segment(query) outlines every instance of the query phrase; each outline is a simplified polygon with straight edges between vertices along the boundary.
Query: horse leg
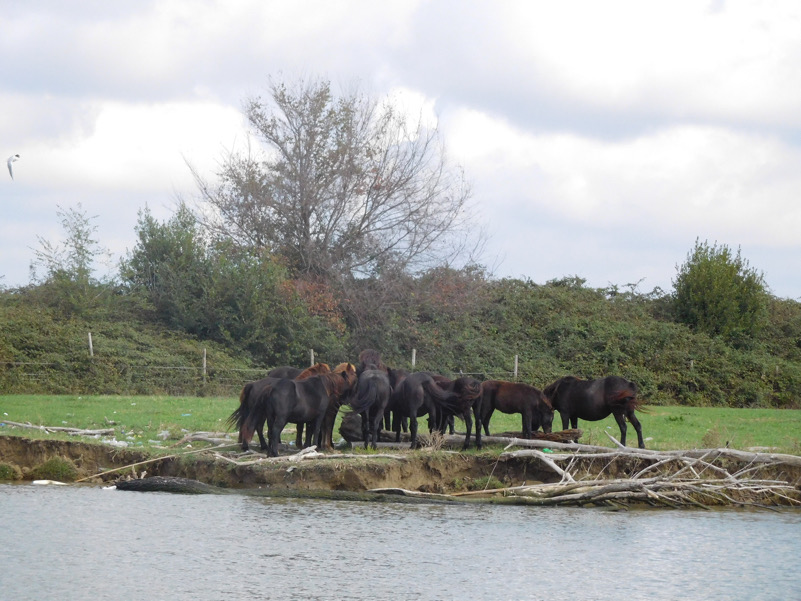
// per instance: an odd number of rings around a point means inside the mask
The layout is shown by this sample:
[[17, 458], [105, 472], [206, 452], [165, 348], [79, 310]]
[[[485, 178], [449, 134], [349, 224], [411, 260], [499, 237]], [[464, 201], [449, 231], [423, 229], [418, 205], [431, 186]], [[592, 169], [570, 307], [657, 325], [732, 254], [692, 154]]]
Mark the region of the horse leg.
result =
[[256, 427], [256, 431], [258, 435], [260, 443], [260, 449], [263, 451], [267, 450], [268, 444], [264, 436], [264, 426], [266, 419], [261, 419]]
[[[463, 418], [465, 422], [466, 430], [466, 435], [463, 447], [463, 450], [469, 448], [469, 444], [472, 426], [472, 419], [470, 415], [470, 410], [465, 412]], [[479, 440], [480, 435], [477, 431], [477, 441]], [[477, 448], [481, 448], [480, 447], [477, 442]], [[478, 422], [477, 427], [478, 429]]]
[[286, 419], [282, 418], [276, 418], [271, 426], [268, 421], [269, 452], [271, 456], [277, 457], [279, 453], [278, 448], [281, 438], [282, 431], [286, 424]]
[[521, 412], [522, 416], [522, 434], [524, 439], [530, 439], [532, 436], [532, 417], [531, 412], [524, 408]]
[[477, 412], [474, 408], [475, 424], [475, 436], [477, 450], [482, 448], [482, 436], [481, 432], [482, 424], [481, 409], [480, 411], [480, 407]]
[[494, 408], [492, 408], [487, 411], [486, 415], [482, 418], [483, 424], [484, 432], [486, 436], [490, 436], [489, 426], [490, 420], [494, 412]]
[[[410, 448], [413, 449], [417, 448], [417, 441], [418, 421], [416, 415], [412, 415], [409, 419], [409, 430], [410, 434], [411, 442]], [[400, 434], [398, 429], [398, 438], [399, 440]]]
[[447, 423], [449, 431], [451, 435], [455, 434], [455, 419], [454, 415], [449, 415], [447, 419]]
[[377, 448], [377, 443], [380, 437], [381, 428], [382, 424], [382, 416], [380, 412], [371, 420], [372, 431], [371, 435], [372, 439], [372, 447], [375, 451]]
[[296, 437], [295, 444], [297, 449], [299, 450], [303, 448], [303, 440], [304, 424], [301, 422], [296, 425]]
[[633, 411], [628, 411], [626, 415], [628, 419], [634, 427], [638, 437], [638, 442], [639, 448], [645, 448], [641, 425], [639, 421]]
[[621, 438], [620, 442], [622, 446], [626, 447], [626, 434], [627, 428], [625, 415], [622, 413], [615, 413], [614, 417], [618, 425], [620, 430]]
[[364, 442], [364, 448], [367, 449], [369, 444], [370, 434], [369, 430], [370, 426], [369, 419], [369, 412], [370, 411], [366, 410], [360, 414], [361, 419], [361, 423], [362, 435]]

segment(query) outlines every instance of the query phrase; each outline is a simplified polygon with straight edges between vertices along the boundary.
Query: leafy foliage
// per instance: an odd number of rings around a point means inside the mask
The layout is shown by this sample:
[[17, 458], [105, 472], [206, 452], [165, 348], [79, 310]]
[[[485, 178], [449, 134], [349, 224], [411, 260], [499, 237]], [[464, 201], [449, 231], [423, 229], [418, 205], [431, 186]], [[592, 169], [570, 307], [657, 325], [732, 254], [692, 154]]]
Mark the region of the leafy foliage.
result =
[[688, 256], [686, 262], [679, 268], [674, 284], [674, 305], [677, 319], [693, 328], [711, 335], [719, 335], [733, 341], [743, 343], [760, 332], [766, 325], [768, 298], [762, 274], [751, 268], [738, 249], [735, 255], [727, 245], [709, 245], [706, 241], [702, 243], [696, 240], [695, 247]]

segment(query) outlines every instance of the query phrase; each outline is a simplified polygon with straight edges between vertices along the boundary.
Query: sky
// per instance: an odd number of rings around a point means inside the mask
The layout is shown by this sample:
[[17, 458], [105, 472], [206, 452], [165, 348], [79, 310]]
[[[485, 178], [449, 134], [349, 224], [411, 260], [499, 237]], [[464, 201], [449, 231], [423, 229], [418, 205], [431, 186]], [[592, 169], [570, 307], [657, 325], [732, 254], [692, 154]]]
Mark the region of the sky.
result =
[[411, 0], [286, 0], [30, 1], [0, 0], [0, 159], [19, 154], [12, 173], [0, 172], [0, 287], [27, 286], [35, 250], [66, 237], [57, 211], [80, 208], [93, 222], [99, 244], [111, 252], [110, 271], [135, 245], [138, 214], [145, 206], [162, 222], [172, 216], [178, 200], [198, 197], [189, 164], [212, 182], [225, 155], [246, 145], [249, 136], [242, 111], [246, 99], [266, 95], [270, 78], [324, 77], [342, 88], [357, 84], [378, 98], [390, 97], [437, 120], [451, 160], [462, 166], [472, 187], [476, 217], [489, 235], [482, 260], [495, 276], [529, 279], [536, 283], [578, 275], [589, 286], [667, 292], [697, 240], [737, 248], [777, 297], [801, 300], [801, 4], [796, 1], [667, 0], [663, 1]]

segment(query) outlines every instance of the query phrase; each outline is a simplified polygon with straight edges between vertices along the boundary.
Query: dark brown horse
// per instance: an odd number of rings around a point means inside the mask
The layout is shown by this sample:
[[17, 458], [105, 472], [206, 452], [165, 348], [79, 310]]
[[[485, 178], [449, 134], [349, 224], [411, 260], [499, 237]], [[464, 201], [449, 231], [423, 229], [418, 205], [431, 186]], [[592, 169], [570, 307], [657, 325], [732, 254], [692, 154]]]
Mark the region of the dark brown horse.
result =
[[481, 410], [485, 434], [489, 436], [489, 422], [495, 410], [508, 414], [520, 413], [522, 420], [522, 437], [530, 440], [533, 432], [542, 427], [544, 433], [551, 433], [554, 410], [550, 403], [540, 390], [527, 384], [496, 380], [487, 380], [482, 383], [482, 393]]
[[463, 449], [468, 449], [472, 426], [471, 412], [475, 417], [476, 431], [475, 437], [477, 448], [482, 449], [481, 434], [482, 415], [481, 410], [482, 388], [481, 382], [473, 378], [464, 376], [451, 380], [443, 376], [434, 376], [434, 380], [441, 389], [454, 393], [454, 397], [440, 402], [437, 417], [437, 426], [440, 432], [444, 434], [447, 427], [453, 425], [453, 416], [459, 417], [465, 422], [466, 434]]
[[[264, 422], [263, 416], [254, 421], [254, 415], [261, 412], [254, 411], [264, 395], [268, 394], [274, 384], [284, 377], [294, 377], [302, 379], [331, 371], [326, 363], [318, 363], [304, 370], [288, 367], [275, 368], [265, 378], [246, 384], [240, 394], [240, 405], [227, 420], [230, 427], [235, 424], [239, 432], [238, 442], [242, 444], [243, 451], [247, 449], [254, 432], [258, 433], [262, 450], [268, 446], [263, 434]], [[296, 373], [296, 376], [279, 376], [269, 375], [276, 373]], [[298, 434], [300, 439], [302, 430]]]
[[409, 418], [409, 428], [411, 440], [411, 448], [417, 448], [418, 417], [429, 414], [429, 431], [435, 429], [438, 423], [438, 412], [441, 404], [453, 401], [458, 397], [457, 393], [443, 390], [434, 380], [430, 372], [416, 372], [407, 376], [392, 393], [389, 404], [389, 408], [394, 414], [393, 427], [396, 434], [396, 441], [400, 442], [401, 418]]
[[543, 392], [550, 401], [554, 409], [559, 411], [564, 429], [568, 429], [568, 422], [575, 430], [579, 418], [589, 421], [602, 420], [612, 413], [619, 427], [621, 436], [621, 444], [626, 445], [626, 418], [633, 426], [637, 432], [639, 448], [645, 448], [641, 425], [634, 413], [642, 403], [637, 397], [637, 385], [619, 376], [610, 376], [600, 379], [582, 380], [572, 376], [566, 376], [546, 387]]
[[312, 424], [312, 432], [319, 446], [321, 439], [321, 429], [330, 405], [342, 403], [343, 399], [350, 395], [357, 382], [355, 370], [320, 374], [303, 380], [282, 379], [273, 385], [269, 393], [259, 407], [266, 419], [269, 441], [267, 451], [273, 456], [278, 456], [278, 446], [283, 428], [288, 423], [299, 423]]
[[[400, 369], [388, 368], [388, 374], [392, 391], [396, 390], [402, 382], [409, 374], [408, 370]], [[388, 407], [385, 411], [385, 429], [389, 431], [395, 431], [394, 427], [394, 423], [392, 418], [393, 414], [389, 407], [389, 402]], [[398, 418], [400, 426], [404, 432], [408, 431], [408, 418]]]

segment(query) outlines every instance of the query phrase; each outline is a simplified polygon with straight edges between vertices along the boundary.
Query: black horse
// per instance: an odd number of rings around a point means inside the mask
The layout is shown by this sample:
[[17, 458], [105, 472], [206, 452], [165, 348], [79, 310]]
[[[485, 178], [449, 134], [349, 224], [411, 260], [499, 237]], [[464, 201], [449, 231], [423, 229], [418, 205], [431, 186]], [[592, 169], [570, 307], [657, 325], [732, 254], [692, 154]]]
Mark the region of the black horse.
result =
[[[243, 450], [248, 450], [248, 444], [254, 433], [258, 434], [262, 451], [268, 447], [263, 432], [265, 417], [257, 408], [263, 397], [267, 395], [274, 384], [283, 378], [304, 379], [317, 374], [330, 372], [330, 367], [324, 363], [317, 363], [304, 370], [288, 366], [277, 367], [271, 370], [265, 378], [246, 384], [243, 388], [240, 395], [240, 406], [231, 415], [228, 419], [229, 427], [235, 424], [239, 432], [238, 442], [242, 444]], [[302, 448], [303, 424], [297, 424], [296, 448]], [[311, 440], [308, 434], [306, 440]]]
[[394, 413], [393, 426], [396, 436], [396, 441], [400, 442], [401, 418], [408, 418], [411, 443], [411, 448], [417, 448], [418, 417], [429, 414], [429, 430], [433, 430], [438, 423], [438, 410], [440, 405], [456, 399], [458, 395], [453, 392], [446, 391], [438, 386], [429, 372], [416, 372], [407, 376], [392, 393], [388, 408]]
[[365, 369], [358, 378], [357, 392], [354, 398], [350, 401], [350, 405], [353, 410], [361, 415], [362, 421], [362, 431], [365, 448], [368, 448], [368, 443], [372, 442], [372, 448], [376, 449], [384, 414], [392, 391], [388, 374], [380, 369]]
[[463, 445], [463, 449], [468, 449], [472, 427], [471, 412], [475, 417], [476, 431], [475, 436], [477, 449], [482, 449], [481, 433], [482, 415], [481, 409], [482, 391], [481, 382], [473, 378], [465, 376], [452, 380], [435, 374], [433, 378], [439, 387], [446, 391], [453, 393], [455, 397], [438, 402], [439, 408], [437, 419], [437, 427], [443, 435], [448, 427], [453, 434], [453, 416], [459, 417], [465, 422], [466, 430], [466, 436]]
[[355, 371], [348, 371], [324, 373], [301, 380], [282, 379], [273, 385], [269, 393], [260, 406], [265, 415], [268, 432], [268, 453], [273, 456], [277, 456], [281, 433], [287, 423], [303, 423], [312, 425], [312, 431], [319, 446], [323, 422], [330, 404], [337, 403], [350, 394], [357, 381]]
[[527, 384], [496, 380], [487, 380], [482, 383], [482, 394], [481, 411], [485, 434], [489, 437], [489, 422], [495, 409], [506, 414], [520, 413], [522, 420], [522, 438], [531, 439], [533, 432], [542, 427], [544, 433], [551, 433], [554, 414], [554, 409], [540, 390]]
[[572, 376], [566, 376], [546, 387], [543, 392], [555, 410], [559, 411], [564, 429], [568, 429], [568, 422], [575, 430], [579, 418], [589, 421], [602, 420], [612, 413], [619, 427], [622, 445], [626, 445], [626, 418], [634, 427], [638, 437], [639, 448], [645, 448], [641, 425], [635, 414], [635, 410], [641, 406], [641, 400], [637, 398], [637, 385], [619, 376], [610, 376], [600, 379], [582, 380]]
[[[392, 391], [397, 390], [402, 382], [409, 374], [408, 370], [400, 369], [388, 368], [387, 372], [388, 374]], [[385, 429], [394, 432], [393, 412], [389, 408], [389, 403], [384, 415], [385, 423]], [[408, 418], [403, 418], [397, 417], [403, 432], [408, 432]]]

